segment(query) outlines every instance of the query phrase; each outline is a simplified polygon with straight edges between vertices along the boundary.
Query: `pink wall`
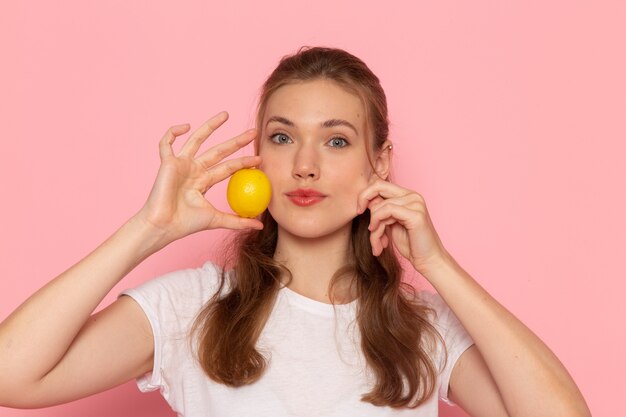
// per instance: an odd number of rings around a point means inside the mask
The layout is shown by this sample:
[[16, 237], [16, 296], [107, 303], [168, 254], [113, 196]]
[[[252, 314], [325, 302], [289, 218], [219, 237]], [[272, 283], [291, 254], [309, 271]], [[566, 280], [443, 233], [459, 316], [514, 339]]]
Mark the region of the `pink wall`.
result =
[[[346, 48], [364, 59], [380, 77], [388, 95], [396, 153], [396, 181], [423, 194], [443, 242], [469, 273], [543, 338], [570, 370], [596, 416], [613, 415], [614, 402], [626, 389], [626, 362], [620, 359], [626, 349], [623, 254], [626, 234], [626, 170], [624, 166], [626, 130], [626, 3], [615, 1], [576, 2], [535, 2], [449, 1], [383, 9], [378, 2], [364, 8], [361, 1], [318, 1], [298, 9], [291, 1], [237, 2], [190, 1], [178, 6], [124, 1], [90, 2], [65, 0], [60, 2], [2, 2], [0, 6], [0, 122], [2, 137], [0, 243], [0, 321], [30, 294], [92, 250], [143, 204], [158, 167], [157, 141], [171, 124], [190, 122], [193, 128], [224, 108], [232, 117], [213, 140], [222, 140], [251, 126], [254, 102], [259, 85], [281, 56], [304, 44], [322, 44]], [[159, 394], [141, 395], [132, 384], [68, 405], [43, 410], [21, 411], [0, 408], [0, 416], [172, 416]], [[147, 260], [119, 285], [118, 291], [170, 270], [199, 264], [214, 251], [220, 233], [204, 233], [179, 241]], [[226, 207], [223, 187], [217, 187], [208, 194], [221, 207]], [[444, 416], [462, 415], [445, 409]]]

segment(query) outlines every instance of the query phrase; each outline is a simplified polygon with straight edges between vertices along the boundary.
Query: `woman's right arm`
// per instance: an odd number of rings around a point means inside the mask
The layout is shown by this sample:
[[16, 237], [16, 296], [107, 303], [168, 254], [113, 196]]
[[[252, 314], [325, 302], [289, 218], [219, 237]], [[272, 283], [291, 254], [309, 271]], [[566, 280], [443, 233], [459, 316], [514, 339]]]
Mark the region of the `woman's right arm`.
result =
[[255, 156], [244, 157], [222, 160], [249, 143], [255, 137], [252, 130], [211, 148], [196, 157], [199, 147], [213, 131], [226, 121], [228, 115], [223, 112], [208, 121], [191, 135], [176, 156], [171, 148], [175, 138], [189, 131], [189, 125], [175, 126], [169, 129], [159, 144], [161, 163], [154, 186], [144, 207], [101, 245], [79, 262], [37, 291], [0, 324], [0, 405], [21, 408], [43, 407], [75, 400], [113, 387], [150, 371], [152, 366], [153, 342], [150, 324], [140, 308], [130, 297], [122, 297], [96, 315], [92, 313], [109, 291], [125, 276], [145, 259], [171, 242], [198, 231], [219, 228], [239, 229], [263, 227], [259, 220], [242, 218], [216, 210], [204, 197], [207, 190], [239, 169], [258, 165], [260, 158]]

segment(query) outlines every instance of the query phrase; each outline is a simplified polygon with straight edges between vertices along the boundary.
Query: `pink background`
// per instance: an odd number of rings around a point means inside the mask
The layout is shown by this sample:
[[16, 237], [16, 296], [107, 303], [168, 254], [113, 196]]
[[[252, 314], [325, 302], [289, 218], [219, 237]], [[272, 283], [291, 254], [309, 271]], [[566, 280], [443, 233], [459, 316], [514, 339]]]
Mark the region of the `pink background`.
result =
[[[50, 2], [3, 1], [0, 6], [0, 122], [2, 137], [0, 243], [0, 321], [43, 284], [86, 255], [143, 205], [159, 165], [157, 143], [169, 125], [190, 122], [193, 129], [220, 110], [229, 110], [231, 118], [212, 140], [221, 141], [252, 126], [257, 89], [281, 57], [306, 44], [342, 47], [362, 58], [378, 74], [388, 95], [395, 151], [395, 181], [422, 193], [445, 246], [477, 280], [530, 327], [555, 351], [577, 381], [595, 416], [612, 415], [626, 388], [624, 273], [626, 193], [626, 3], [622, 1], [546, 2], [441, 1], [384, 8], [377, 2], [365, 7], [362, 1], [315, 1], [299, 7], [291, 1], [195, 1], [175, 5], [143, 1], [84, 2], [79, 0]], [[47, 409], [27, 411], [0, 409], [0, 416], [173, 416], [158, 393], [140, 395], [132, 381], [116, 389], [75, 403]], [[120, 290], [170, 270], [199, 265], [217, 248], [222, 232], [206, 232], [176, 242], [137, 267], [104, 302], [109, 304]], [[223, 183], [207, 194], [218, 206], [226, 208]], [[442, 406], [444, 416], [462, 416], [462, 412]]]

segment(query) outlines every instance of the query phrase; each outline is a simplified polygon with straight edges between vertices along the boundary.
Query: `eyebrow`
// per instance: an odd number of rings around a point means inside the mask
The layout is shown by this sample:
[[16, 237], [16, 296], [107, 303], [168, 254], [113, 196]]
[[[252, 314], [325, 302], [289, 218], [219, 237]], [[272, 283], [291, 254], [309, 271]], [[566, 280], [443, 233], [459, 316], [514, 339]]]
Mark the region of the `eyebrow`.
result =
[[[331, 119], [325, 121], [320, 124], [321, 127], [326, 128], [331, 128], [337, 126], [345, 126], [351, 129], [358, 135], [358, 130], [349, 122], [345, 120], [341, 119]], [[266, 126], [273, 122], [277, 122], [291, 127], [295, 127], [295, 123], [286, 118], [279, 116], [272, 116], [267, 120]]]

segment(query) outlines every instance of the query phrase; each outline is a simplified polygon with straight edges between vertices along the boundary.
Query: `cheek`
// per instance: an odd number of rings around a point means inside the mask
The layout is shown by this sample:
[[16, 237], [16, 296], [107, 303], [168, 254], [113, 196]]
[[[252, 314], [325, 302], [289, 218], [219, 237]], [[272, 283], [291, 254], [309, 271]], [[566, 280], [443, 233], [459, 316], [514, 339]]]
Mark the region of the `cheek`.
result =
[[263, 157], [261, 164], [257, 167], [265, 173], [268, 178], [272, 188], [272, 197], [270, 201], [269, 208], [272, 209], [276, 201], [276, 196], [284, 191], [284, 179], [286, 175], [284, 171], [284, 164], [278, 163], [281, 162], [271, 155], [267, 155], [259, 154]]
[[355, 171], [360, 172], [356, 175], [348, 176], [342, 176], [337, 179], [337, 183], [340, 183], [341, 185], [340, 189], [344, 190], [343, 194], [347, 197], [345, 198], [354, 199], [368, 186], [370, 178], [370, 174], [369, 170], [363, 170], [359, 171], [355, 170]]
[[259, 154], [262, 158], [261, 164], [257, 167], [261, 170], [267, 175], [271, 182], [277, 178], [277, 174], [278, 168], [282, 165], [278, 163], [280, 161], [273, 154], [260, 152]]
[[273, 164], [261, 164], [258, 168], [265, 173], [269, 181], [272, 188], [273, 193], [277, 192], [280, 188], [279, 183], [280, 175], [276, 172], [276, 168], [272, 169]]

